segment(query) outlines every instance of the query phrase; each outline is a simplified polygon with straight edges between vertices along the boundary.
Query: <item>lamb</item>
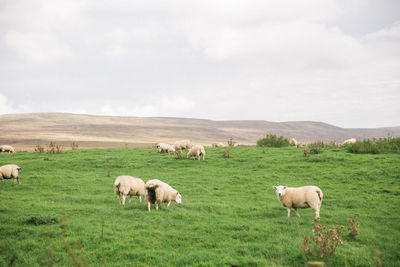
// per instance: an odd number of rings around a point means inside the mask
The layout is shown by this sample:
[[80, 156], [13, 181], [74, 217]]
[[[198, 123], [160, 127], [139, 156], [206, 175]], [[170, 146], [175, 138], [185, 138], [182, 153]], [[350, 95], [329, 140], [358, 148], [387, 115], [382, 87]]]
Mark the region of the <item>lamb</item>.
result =
[[115, 181], [114, 184], [114, 193], [116, 194], [118, 202], [121, 204], [120, 197], [121, 192], [122, 194], [122, 205], [125, 205], [125, 200], [127, 195], [131, 196], [130, 197], [129, 202], [130, 204], [133, 196], [135, 195], [139, 197], [140, 203], [142, 200], [142, 196], [146, 195], [145, 194], [145, 186], [144, 182], [140, 178], [136, 178], [131, 176], [123, 175], [125, 176], [118, 176]]
[[297, 147], [298, 145], [298, 143], [296, 139], [294, 138], [293, 137], [290, 141], [290, 145], [295, 146]]
[[18, 184], [21, 184], [19, 174], [19, 170], [23, 169], [17, 165], [13, 164], [9, 164], [0, 167], [0, 178], [3, 183], [4, 181], [4, 179], [9, 179], [14, 178], [14, 185], [18, 180]]
[[4, 145], [0, 146], [0, 152], [2, 152], [15, 153], [15, 151], [13, 147], [9, 145]]
[[158, 153], [164, 152], [168, 152], [169, 154], [171, 153], [175, 153], [175, 150], [173, 146], [169, 144], [161, 143], [160, 142], [157, 146], [158, 150]]
[[357, 140], [355, 138], [351, 138], [346, 140], [341, 144], [343, 145], [352, 144], [356, 143]]
[[218, 147], [224, 147], [225, 145], [224, 144], [220, 142], [215, 142], [217, 143], [213, 143], [212, 146], [213, 148]]
[[[203, 146], [201, 145], [194, 145], [189, 151], [186, 156], [188, 158], [193, 157], [197, 157], [199, 161], [200, 160], [200, 156], [204, 157], [203, 158], [204, 161], [205, 159], [205, 150]], [[195, 158], [194, 159], [195, 161]]]
[[162, 202], [168, 202], [167, 207], [169, 207], [172, 201], [174, 201], [179, 204], [183, 203], [182, 202], [181, 195], [178, 191], [174, 189], [169, 185], [157, 179], [147, 181], [145, 187], [145, 203], [146, 201], [148, 206], [148, 210], [150, 213], [151, 205], [151, 204], [155, 204], [156, 208], [157, 211], [159, 206]]
[[185, 149], [190, 149], [192, 145], [190, 141], [190, 140], [185, 139], [187, 140], [184, 140], [176, 141], [173, 146], [176, 151], [182, 150]]
[[292, 207], [295, 211], [297, 216], [300, 217], [300, 215], [297, 210], [299, 208], [306, 208], [311, 207], [315, 213], [315, 219], [318, 220], [320, 219], [319, 213], [322, 202], [323, 196], [321, 189], [316, 186], [306, 186], [295, 188], [284, 186], [273, 186], [276, 192], [277, 197], [284, 207], [287, 207], [288, 213], [288, 218]]

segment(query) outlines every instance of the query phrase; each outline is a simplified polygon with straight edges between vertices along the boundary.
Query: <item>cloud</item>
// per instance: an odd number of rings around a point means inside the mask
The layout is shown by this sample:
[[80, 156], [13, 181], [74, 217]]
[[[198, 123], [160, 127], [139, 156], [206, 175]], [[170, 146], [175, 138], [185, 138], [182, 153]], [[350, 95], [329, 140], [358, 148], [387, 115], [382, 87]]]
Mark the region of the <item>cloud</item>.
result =
[[16, 111], [12, 108], [12, 104], [6, 96], [0, 94], [0, 114], [8, 114], [13, 113]]

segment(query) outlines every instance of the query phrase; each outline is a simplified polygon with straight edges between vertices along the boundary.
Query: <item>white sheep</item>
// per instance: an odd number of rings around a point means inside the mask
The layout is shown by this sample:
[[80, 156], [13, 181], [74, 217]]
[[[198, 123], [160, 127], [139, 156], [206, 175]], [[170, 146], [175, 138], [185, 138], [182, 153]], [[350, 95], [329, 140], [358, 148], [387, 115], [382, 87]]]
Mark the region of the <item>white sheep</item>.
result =
[[177, 151], [179, 151], [185, 149], [190, 149], [190, 148], [192, 145], [190, 141], [190, 140], [185, 139], [187, 140], [183, 140], [177, 141], [173, 144], [174, 149]]
[[290, 145], [295, 146], [297, 147], [298, 145], [298, 143], [296, 139], [294, 138], [293, 137], [290, 141]]
[[4, 181], [4, 179], [9, 179], [14, 178], [14, 185], [18, 180], [18, 184], [21, 184], [19, 175], [19, 171], [22, 168], [17, 165], [13, 164], [9, 164], [0, 167], [0, 178], [3, 183]]
[[175, 153], [175, 150], [173, 146], [169, 144], [163, 143], [159, 143], [158, 145], [157, 143], [158, 153], [167, 152], [170, 154], [171, 153]]
[[352, 144], [356, 143], [357, 140], [355, 138], [351, 138], [346, 140], [341, 144], [343, 145]]
[[200, 159], [201, 155], [202, 156], [204, 161], [205, 159], [205, 150], [203, 146], [201, 145], [194, 145], [189, 151], [186, 156], [188, 158], [193, 157], [197, 157], [199, 161]]
[[287, 208], [289, 218], [291, 209], [292, 207], [295, 211], [297, 216], [300, 217], [300, 215], [297, 210], [299, 208], [307, 208], [311, 207], [315, 213], [315, 219], [319, 221], [319, 213], [322, 202], [323, 196], [321, 189], [316, 186], [306, 186], [295, 188], [284, 186], [273, 186], [276, 192], [277, 197], [284, 207], [288, 207]]
[[15, 153], [15, 151], [13, 147], [9, 145], [4, 145], [0, 146], [0, 152], [2, 152]]
[[218, 147], [225, 147], [225, 145], [224, 144], [220, 142], [215, 142], [217, 143], [213, 143], [212, 146], [213, 148]]
[[157, 179], [148, 180], [145, 186], [145, 203], [146, 201], [148, 206], [148, 210], [150, 213], [151, 204], [155, 204], [156, 208], [157, 211], [159, 206], [161, 202], [168, 202], [167, 207], [169, 207], [172, 201], [174, 201], [179, 204], [183, 203], [182, 202], [181, 194], [176, 190], [174, 189], [169, 185]]
[[125, 176], [118, 176], [115, 181], [114, 184], [114, 193], [116, 194], [118, 202], [121, 203], [120, 199], [120, 195], [122, 192], [122, 205], [125, 205], [125, 200], [128, 195], [130, 196], [129, 203], [131, 203], [132, 197], [133, 196], [135, 195], [139, 197], [140, 203], [142, 200], [142, 196], [146, 195], [145, 194], [145, 183], [140, 178], [136, 178], [131, 176], [123, 175]]

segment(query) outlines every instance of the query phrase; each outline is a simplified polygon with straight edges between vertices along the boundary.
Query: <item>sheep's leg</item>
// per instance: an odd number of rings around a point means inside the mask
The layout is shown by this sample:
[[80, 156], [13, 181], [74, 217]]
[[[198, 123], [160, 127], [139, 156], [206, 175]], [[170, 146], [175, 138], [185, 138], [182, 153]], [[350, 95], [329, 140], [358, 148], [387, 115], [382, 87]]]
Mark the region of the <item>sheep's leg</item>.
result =
[[123, 195], [122, 198], [122, 205], [125, 205], [126, 195]]
[[18, 185], [19, 184], [21, 184], [19, 176], [17, 176]]
[[156, 208], [157, 211], [159, 206], [158, 204], [157, 201], [155, 204]]
[[169, 207], [171, 203], [171, 201], [169, 201], [167, 205], [167, 207]]
[[139, 196], [139, 201], [142, 202], [142, 196]]
[[150, 202], [146, 203], [148, 204], [148, 210], [150, 213], [151, 203]]
[[300, 213], [299, 215], [297, 208], [294, 208], [295, 212], [298, 217], [300, 217]]
[[132, 200], [132, 196], [130, 196], [129, 200], [129, 204], [130, 204]]
[[120, 205], [121, 203], [120, 198], [120, 194], [115, 195], [117, 196], [117, 200]]
[[289, 208], [287, 208], [288, 213], [288, 217], [290, 217], [290, 213], [291, 209]]
[[2, 175], [0, 175], [1, 182], [4, 182], [4, 179]]

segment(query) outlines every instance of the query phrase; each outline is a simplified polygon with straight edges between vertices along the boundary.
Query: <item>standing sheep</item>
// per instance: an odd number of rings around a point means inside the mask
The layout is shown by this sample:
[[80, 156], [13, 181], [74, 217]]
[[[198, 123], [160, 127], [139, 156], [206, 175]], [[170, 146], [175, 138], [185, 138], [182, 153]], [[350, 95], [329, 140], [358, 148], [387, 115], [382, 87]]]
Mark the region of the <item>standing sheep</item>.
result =
[[287, 207], [288, 213], [288, 217], [290, 217], [290, 211], [292, 207], [295, 211], [297, 216], [300, 217], [300, 215], [297, 210], [299, 208], [307, 208], [311, 207], [315, 213], [315, 219], [319, 221], [319, 213], [322, 202], [323, 196], [321, 189], [316, 186], [306, 186], [295, 188], [288, 187], [284, 186], [273, 186], [276, 192], [277, 197], [284, 207]]
[[144, 182], [140, 178], [136, 178], [131, 176], [127, 176], [123, 175], [125, 176], [118, 176], [115, 181], [114, 184], [114, 193], [116, 194], [118, 202], [121, 203], [120, 199], [120, 195], [122, 192], [122, 205], [125, 205], [125, 200], [127, 195], [131, 196], [130, 197], [129, 202], [130, 204], [133, 196], [135, 195], [139, 197], [140, 203], [142, 200], [142, 196], [144, 196], [145, 192], [145, 186]]
[[295, 146], [297, 147], [298, 145], [298, 143], [296, 139], [294, 138], [293, 137], [290, 141], [290, 145]]
[[176, 141], [173, 146], [176, 151], [179, 151], [184, 149], [188, 149], [192, 146], [190, 140], [179, 140], [181, 141]]
[[168, 202], [167, 207], [169, 207], [172, 201], [174, 201], [179, 204], [183, 203], [182, 202], [181, 196], [178, 191], [174, 189], [169, 185], [159, 180], [155, 179], [147, 181], [147, 182], [145, 186], [145, 203], [146, 201], [148, 206], [148, 210], [150, 213], [151, 204], [155, 204], [156, 208], [157, 211], [159, 206], [161, 202]]
[[175, 150], [173, 146], [169, 144], [161, 143], [159, 143], [158, 145], [157, 143], [158, 153], [167, 152], [170, 154], [171, 153], [175, 153]]
[[17, 165], [13, 164], [9, 164], [0, 167], [0, 178], [3, 183], [4, 181], [4, 179], [9, 179], [14, 178], [14, 185], [18, 180], [18, 184], [21, 184], [19, 174], [19, 170], [23, 169]]
[[[200, 160], [200, 156], [204, 157], [203, 158], [204, 161], [205, 159], [205, 150], [203, 146], [201, 145], [194, 145], [189, 151], [186, 156], [188, 158], [193, 157], [197, 157], [199, 161]], [[195, 161], [195, 158], [194, 159]]]
[[15, 151], [13, 147], [9, 145], [4, 145], [0, 146], [0, 152], [2, 152], [15, 153]]

